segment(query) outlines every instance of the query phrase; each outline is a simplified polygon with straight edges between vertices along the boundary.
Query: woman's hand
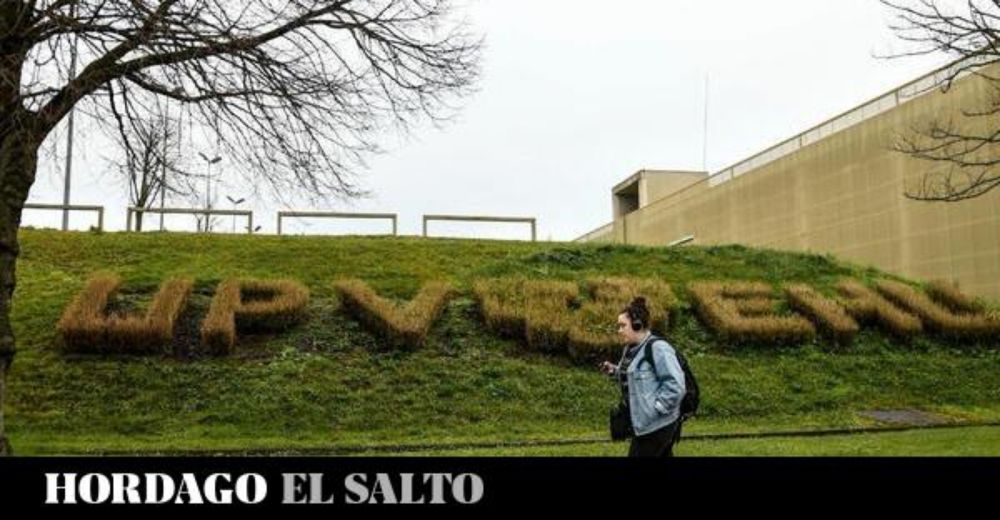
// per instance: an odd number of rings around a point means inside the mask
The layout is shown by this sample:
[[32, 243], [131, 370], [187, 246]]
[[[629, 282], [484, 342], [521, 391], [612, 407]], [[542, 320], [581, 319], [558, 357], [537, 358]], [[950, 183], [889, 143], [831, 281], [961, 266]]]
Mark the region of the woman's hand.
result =
[[617, 365], [614, 364], [607, 361], [605, 361], [598, 365], [599, 370], [605, 374], [610, 375], [614, 374], [617, 369]]

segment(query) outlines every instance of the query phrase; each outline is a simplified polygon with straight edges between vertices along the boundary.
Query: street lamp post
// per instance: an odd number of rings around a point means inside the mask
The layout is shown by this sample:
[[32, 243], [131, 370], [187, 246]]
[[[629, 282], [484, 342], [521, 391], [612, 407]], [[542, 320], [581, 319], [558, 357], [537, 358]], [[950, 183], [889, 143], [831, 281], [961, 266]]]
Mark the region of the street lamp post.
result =
[[[66, 232], [69, 228], [69, 210], [66, 206], [70, 205], [71, 176], [72, 172], [74, 125], [74, 110], [70, 110], [68, 117], [66, 152], [66, 158], [64, 180], [62, 221], [62, 230]], [[75, 79], [78, 57], [78, 37], [74, 35], [71, 47], [71, 52], [69, 76], [69, 81]], [[70, 6], [70, 18], [74, 17], [76, 11], [75, 2]]]
[[210, 231], [209, 223], [210, 219], [210, 214], [207, 212], [211, 210], [211, 165], [218, 163], [223, 159], [219, 156], [208, 158], [204, 153], [199, 152], [200, 157], [207, 163], [206, 184], [206, 198], [205, 233]]
[[[163, 210], [165, 206], [166, 183], [167, 157], [168, 152], [167, 147], [167, 139], [169, 124], [169, 101], [165, 109], [166, 114], [162, 119], [162, 124], [163, 132], [161, 136], [162, 141], [161, 172], [161, 176], [159, 185], [160, 197], [160, 209]], [[160, 232], [164, 231], [164, 213], [161, 212], [159, 216], [159, 222]], [[154, 203], [155, 201], [155, 193], [154, 195]]]
[[[168, 100], [166, 108], [166, 119], [164, 123], [164, 127], [163, 138], [164, 142], [163, 151], [163, 163], [161, 184], [160, 205], [162, 211], [165, 207], [165, 197], [167, 190], [167, 180], [166, 176], [167, 170], [167, 137], [169, 134], [170, 104]], [[181, 156], [183, 149], [183, 126], [184, 106], [182, 103], [178, 108], [177, 137], [177, 147], [178, 157]], [[183, 87], [179, 86], [170, 91], [176, 96], [185, 96], [185, 91]], [[164, 218], [164, 213], [160, 213], [160, 231], [165, 231]]]
[[[242, 203], [247, 199], [243, 198], [235, 199], [227, 195], [226, 197], [232, 205], [232, 209], [235, 211], [238, 205]], [[235, 225], [236, 217], [235, 213], [232, 217], [232, 233], [235, 234]]]

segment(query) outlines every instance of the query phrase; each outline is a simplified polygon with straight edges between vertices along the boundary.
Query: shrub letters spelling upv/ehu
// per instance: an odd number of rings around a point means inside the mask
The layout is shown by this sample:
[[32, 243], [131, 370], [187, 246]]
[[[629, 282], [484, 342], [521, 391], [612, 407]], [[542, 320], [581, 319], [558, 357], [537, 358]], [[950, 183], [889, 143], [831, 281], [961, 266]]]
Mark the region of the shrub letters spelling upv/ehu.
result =
[[[692, 282], [685, 287], [689, 306], [720, 343], [731, 345], [752, 344], [799, 344], [816, 340], [848, 348], [861, 328], [873, 326], [904, 342], [924, 333], [956, 341], [1000, 340], [1000, 315], [945, 283], [931, 283], [925, 291], [896, 281], [880, 280], [869, 286], [846, 278], [835, 285], [836, 294], [826, 295], [803, 283], [783, 284], [778, 288], [762, 282], [740, 281]], [[566, 354], [580, 363], [615, 355], [619, 349], [612, 324], [626, 301], [639, 294], [650, 300], [654, 327], [667, 332], [685, 307], [666, 280], [593, 277], [582, 283], [509, 277], [473, 280], [471, 292], [486, 328], [496, 334], [521, 341], [528, 349]], [[75, 352], [153, 353], [169, 351], [175, 326], [189, 300], [193, 281], [186, 278], [165, 280], [143, 316], [120, 316], [108, 309], [122, 283], [116, 274], [96, 272], [66, 309], [57, 326], [67, 350]], [[308, 319], [309, 291], [300, 281], [231, 279], [220, 282], [200, 326], [200, 341], [207, 352], [218, 355], [232, 353], [240, 335], [261, 332], [280, 333]], [[391, 349], [418, 349], [457, 291], [448, 282], [428, 281], [411, 301], [401, 304], [379, 295], [362, 280], [337, 280], [333, 285], [341, 296], [342, 308], [384, 339]]]

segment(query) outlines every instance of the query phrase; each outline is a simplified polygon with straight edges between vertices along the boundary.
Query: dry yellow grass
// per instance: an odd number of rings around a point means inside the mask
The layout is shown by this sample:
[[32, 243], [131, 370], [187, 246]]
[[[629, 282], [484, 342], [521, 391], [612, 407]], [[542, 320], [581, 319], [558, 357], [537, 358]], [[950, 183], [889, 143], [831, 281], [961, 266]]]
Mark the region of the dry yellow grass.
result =
[[942, 280], [936, 280], [929, 283], [926, 288], [927, 292], [934, 300], [943, 305], [958, 313], [985, 313], [987, 310], [983, 302], [977, 300], [961, 292], [958, 288], [951, 284]]
[[748, 317], [757, 316], [766, 316], [776, 313], [776, 306], [777, 302], [773, 298], [769, 298], [756, 296], [750, 296], [745, 299], [741, 298], [737, 299], [733, 299], [733, 303], [741, 315]]
[[[757, 343], [770, 344], [797, 344], [813, 340], [815, 336], [815, 327], [807, 320], [800, 316], [782, 316], [775, 314], [760, 314], [764, 306], [760, 303], [763, 297], [771, 297], [773, 291], [767, 284], [756, 282], [694, 282], [689, 287], [694, 306], [702, 320], [719, 335], [724, 342], [732, 344]], [[752, 312], [749, 316], [741, 310], [741, 306], [749, 307]], [[740, 304], [740, 300], [754, 302], [750, 304]]]
[[306, 312], [310, 297], [308, 289], [302, 283], [292, 280], [249, 280], [240, 281], [240, 304], [236, 314], [237, 332], [280, 332], [300, 323], [308, 316]]
[[475, 280], [472, 285], [473, 294], [485, 323], [489, 329], [504, 337], [521, 339], [524, 334], [525, 325], [523, 310], [524, 306], [523, 279], [515, 278], [504, 278], [502, 279], [487, 279]]
[[573, 321], [573, 325], [569, 335], [569, 352], [572, 358], [579, 362], [592, 362], [617, 357], [622, 352], [617, 333], [617, 317], [625, 306], [635, 297], [642, 296], [646, 298], [651, 318], [651, 327], [657, 334], [665, 334], [676, 320], [676, 315], [679, 310], [679, 302], [668, 284], [659, 280], [612, 277], [588, 279], [586, 283], [590, 299], [582, 304]]
[[145, 353], [168, 352], [170, 347], [176, 322], [184, 308], [192, 291], [193, 280], [189, 278], [179, 278], [164, 281], [144, 317], [131, 316], [125, 317], [113, 316], [107, 321], [107, 337], [110, 348], [123, 352], [134, 353]]
[[[923, 321], [924, 325], [934, 333], [954, 339], [1000, 339], [1000, 320], [991, 317], [981, 310], [970, 312], [957, 312], [946, 305], [939, 305], [925, 294], [910, 286], [894, 281], [883, 280], [876, 283], [876, 287], [879, 292], [893, 302], [916, 315]], [[955, 291], [949, 293], [938, 286], [935, 294], [945, 293], [945, 297], [956, 307], [971, 308], [968, 298]]]
[[230, 279], [221, 282], [217, 287], [208, 312], [202, 323], [200, 332], [203, 347], [211, 354], [222, 355], [231, 353], [235, 347], [236, 333], [235, 313], [240, 304], [240, 280]]
[[763, 282], [732, 281], [726, 282], [703, 282], [711, 284], [714, 283], [718, 284], [721, 295], [727, 298], [738, 299], [766, 299], [773, 298], [774, 294], [773, 288], [769, 285]]
[[587, 279], [587, 286], [593, 302], [598, 302], [614, 307], [611, 320], [615, 320], [623, 308], [635, 297], [642, 296], [646, 298], [652, 321], [651, 327], [658, 332], [665, 332], [676, 322], [680, 307], [680, 303], [668, 283], [655, 279], [635, 278], [605, 277]]
[[121, 280], [118, 275], [106, 272], [98, 272], [91, 275], [83, 289], [66, 308], [57, 325], [57, 329], [62, 338], [66, 349], [75, 352], [97, 352], [106, 350], [106, 332], [107, 332], [105, 311], [109, 302], [120, 286]]
[[525, 325], [524, 334], [528, 347], [533, 350], [548, 352], [566, 352], [570, 331], [574, 324], [574, 317], [570, 307], [579, 296], [578, 286], [574, 282], [532, 280], [525, 283], [523, 289], [525, 305], [523, 309]]
[[285, 330], [305, 320], [309, 298], [308, 289], [299, 282], [291, 280], [252, 280], [227, 279], [222, 282], [217, 288], [210, 307], [201, 327], [202, 344], [209, 353], [218, 355], [231, 353], [234, 349], [238, 332], [277, 332]]
[[378, 295], [363, 281], [351, 279], [335, 281], [334, 286], [341, 295], [343, 304], [346, 310], [371, 329], [385, 338], [391, 348], [398, 349], [414, 349], [423, 345], [432, 326], [441, 315], [455, 291], [450, 284], [443, 282], [427, 282], [410, 302], [400, 305]]
[[563, 281], [531, 280], [520, 277], [477, 280], [473, 285], [473, 292], [488, 328], [506, 337], [523, 340], [529, 349], [547, 352], [568, 352], [575, 361], [585, 362], [617, 356], [620, 352], [616, 320], [622, 309], [636, 296], [645, 296], [650, 308], [654, 330], [662, 334], [669, 328], [679, 307], [679, 302], [667, 284], [658, 280], [605, 277], [586, 280], [586, 291], [582, 297], [576, 283]]
[[521, 277], [478, 280], [473, 283], [473, 293], [487, 327], [505, 337], [525, 341], [529, 348], [542, 351], [555, 352], [565, 350], [572, 321], [571, 307], [578, 296], [578, 287], [574, 282], [531, 280]]
[[911, 339], [922, 332], [923, 328], [919, 319], [891, 303], [874, 291], [854, 280], [842, 280], [837, 284], [837, 289], [841, 296], [841, 301], [847, 312], [861, 324], [875, 323], [898, 338], [905, 341]]
[[164, 352], [169, 349], [176, 321], [183, 310], [190, 294], [193, 283], [191, 279], [185, 278], [172, 279], [163, 283], [144, 316], [107, 316], [107, 306], [121, 285], [121, 278], [111, 273], [95, 273], [88, 281], [87, 285], [67, 308], [57, 327], [68, 350], [78, 352], [110, 352], [134, 354]]
[[823, 296], [807, 285], [801, 284], [792, 284], [785, 288], [790, 307], [810, 318], [824, 335], [840, 345], [847, 346], [851, 344], [859, 330], [859, 325], [838, 302]]

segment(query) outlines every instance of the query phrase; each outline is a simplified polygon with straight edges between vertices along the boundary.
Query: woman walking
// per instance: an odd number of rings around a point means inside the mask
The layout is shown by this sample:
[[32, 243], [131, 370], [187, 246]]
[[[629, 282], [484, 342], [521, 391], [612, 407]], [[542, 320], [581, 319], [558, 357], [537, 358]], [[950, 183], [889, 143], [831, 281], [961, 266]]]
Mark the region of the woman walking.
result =
[[627, 407], [633, 433], [629, 453], [630, 457], [671, 457], [673, 445], [679, 436], [681, 417], [680, 407], [685, 393], [685, 376], [674, 348], [666, 341], [652, 334], [650, 327], [650, 314], [644, 297], [637, 297], [618, 315], [618, 335], [625, 346], [621, 360], [616, 364], [606, 361], [600, 365], [601, 370], [618, 381], [621, 386], [623, 404]]

